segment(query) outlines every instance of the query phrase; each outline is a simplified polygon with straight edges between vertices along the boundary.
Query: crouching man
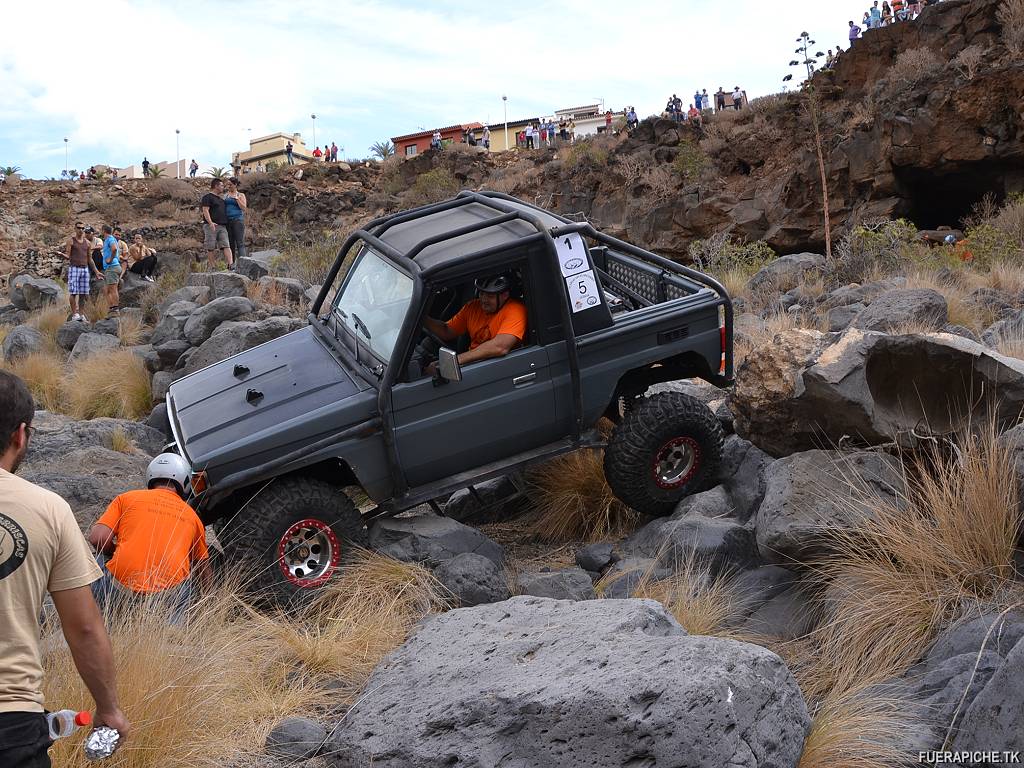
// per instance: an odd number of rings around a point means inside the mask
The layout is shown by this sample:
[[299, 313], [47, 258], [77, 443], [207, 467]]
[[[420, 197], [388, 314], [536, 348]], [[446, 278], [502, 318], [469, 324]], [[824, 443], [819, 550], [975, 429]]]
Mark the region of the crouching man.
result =
[[191, 602], [193, 570], [203, 589], [208, 589], [212, 583], [204, 526], [195, 512], [186, 502], [189, 486], [189, 468], [182, 458], [175, 454], [166, 453], [158, 456], [150, 463], [147, 472], [147, 490], [132, 491], [116, 497], [90, 531], [88, 541], [103, 555], [107, 555], [103, 577], [93, 588], [101, 607], [141, 599], [166, 607], [173, 622], [181, 621]]

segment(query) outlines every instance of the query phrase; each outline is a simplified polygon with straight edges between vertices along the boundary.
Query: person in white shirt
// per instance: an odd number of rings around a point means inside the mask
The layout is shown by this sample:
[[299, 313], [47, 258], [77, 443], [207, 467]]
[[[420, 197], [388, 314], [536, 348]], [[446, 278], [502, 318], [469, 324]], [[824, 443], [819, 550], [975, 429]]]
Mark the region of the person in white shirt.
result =
[[737, 85], [734, 90], [732, 95], [734, 103], [734, 108], [738, 110], [742, 109], [742, 92]]

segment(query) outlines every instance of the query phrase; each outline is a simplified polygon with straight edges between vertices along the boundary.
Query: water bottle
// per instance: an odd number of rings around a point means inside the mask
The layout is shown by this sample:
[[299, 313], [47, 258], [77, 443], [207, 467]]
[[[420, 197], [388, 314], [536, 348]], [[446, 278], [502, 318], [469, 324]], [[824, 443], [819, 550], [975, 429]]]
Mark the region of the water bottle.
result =
[[46, 714], [50, 739], [55, 740], [69, 736], [80, 728], [86, 726], [91, 725], [92, 721], [91, 713], [87, 711], [61, 710], [61, 711]]

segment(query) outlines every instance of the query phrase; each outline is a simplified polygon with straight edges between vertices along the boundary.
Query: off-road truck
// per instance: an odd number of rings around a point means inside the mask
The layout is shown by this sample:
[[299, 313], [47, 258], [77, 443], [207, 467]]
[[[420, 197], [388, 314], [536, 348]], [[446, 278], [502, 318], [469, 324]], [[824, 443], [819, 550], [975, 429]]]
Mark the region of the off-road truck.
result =
[[[653, 516], [670, 513], [681, 498], [704, 487], [717, 471], [724, 436], [717, 419], [701, 401], [674, 390], [644, 397], [653, 384], [697, 377], [722, 387], [732, 380], [732, 304], [722, 284], [704, 274], [514, 198], [491, 192], [464, 192], [451, 200], [376, 219], [348, 237], [310, 310], [308, 326], [186, 376], [172, 385], [166, 400], [176, 449], [191, 464], [196, 507], [204, 521], [217, 526], [228, 558], [257, 565], [256, 585], [288, 595], [323, 585], [336, 572], [349, 545], [366, 542], [368, 521], [428, 503], [435, 508], [453, 492], [580, 448], [605, 446], [604, 470], [611, 488], [626, 505]], [[447, 320], [475, 296], [475, 280], [505, 274], [529, 313], [526, 339], [508, 354], [459, 367], [458, 354], [425, 331], [425, 317]], [[606, 442], [595, 427], [604, 416], [617, 424]], [[351, 498], [361, 488], [362, 513]]]

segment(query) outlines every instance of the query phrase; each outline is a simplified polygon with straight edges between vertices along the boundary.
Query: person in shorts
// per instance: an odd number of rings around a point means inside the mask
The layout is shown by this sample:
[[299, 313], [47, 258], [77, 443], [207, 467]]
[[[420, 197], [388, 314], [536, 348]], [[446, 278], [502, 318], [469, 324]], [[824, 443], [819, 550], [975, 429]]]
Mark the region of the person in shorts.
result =
[[115, 315], [119, 314], [119, 297], [118, 288], [122, 275], [121, 262], [119, 257], [120, 249], [117, 237], [113, 236], [113, 226], [106, 224], [102, 227], [103, 236], [102, 257], [104, 287], [110, 314]]
[[228, 269], [233, 269], [233, 261], [227, 226], [228, 222], [225, 203], [222, 194], [224, 190], [223, 180], [215, 178], [211, 182], [210, 191], [203, 196], [200, 203], [203, 220], [204, 246], [207, 253], [208, 263], [211, 268], [215, 267], [216, 259], [216, 253], [219, 249], [224, 256]]
[[92, 237], [86, 235], [84, 223], [76, 221], [74, 234], [69, 239], [66, 244], [64, 255], [69, 262], [67, 281], [72, 321], [88, 321], [81, 310], [84, 309], [84, 302], [90, 293], [90, 272], [97, 280], [101, 279], [101, 274], [90, 259], [90, 252], [92, 244]]

